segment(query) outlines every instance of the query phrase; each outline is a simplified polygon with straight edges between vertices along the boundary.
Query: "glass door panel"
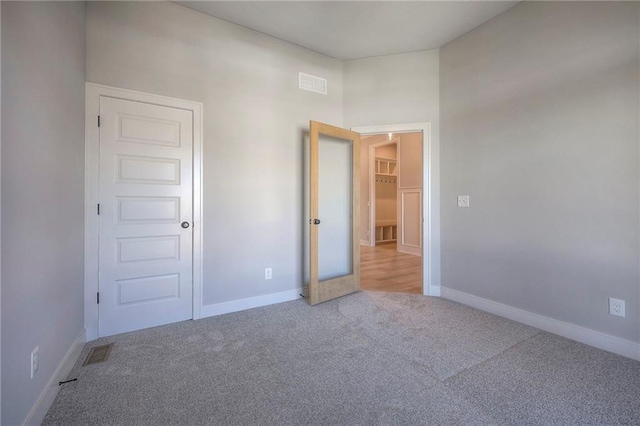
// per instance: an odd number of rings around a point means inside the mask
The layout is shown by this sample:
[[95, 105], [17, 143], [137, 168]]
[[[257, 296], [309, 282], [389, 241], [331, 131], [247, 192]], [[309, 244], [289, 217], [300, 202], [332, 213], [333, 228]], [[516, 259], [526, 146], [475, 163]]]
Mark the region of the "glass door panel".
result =
[[318, 279], [322, 281], [342, 276], [353, 274], [353, 213], [352, 209], [353, 189], [352, 177], [353, 173], [352, 141], [347, 141], [320, 134], [318, 141], [318, 216], [322, 220], [318, 227]]

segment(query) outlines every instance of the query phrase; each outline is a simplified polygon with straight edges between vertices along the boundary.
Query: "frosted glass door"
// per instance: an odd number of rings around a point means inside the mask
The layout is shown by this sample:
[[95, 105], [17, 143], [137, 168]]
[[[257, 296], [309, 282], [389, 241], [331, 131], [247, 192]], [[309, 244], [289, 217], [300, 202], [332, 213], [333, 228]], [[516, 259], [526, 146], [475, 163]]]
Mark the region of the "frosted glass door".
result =
[[353, 274], [353, 258], [352, 254], [353, 246], [352, 200], [353, 196], [352, 185], [353, 166], [352, 151], [352, 141], [347, 141], [320, 134], [318, 142], [318, 217], [322, 219], [318, 229], [318, 279], [322, 281], [347, 275]]
[[310, 154], [311, 188], [310, 217], [310, 277], [309, 298], [311, 305], [342, 296], [359, 290], [359, 244], [358, 177], [360, 136], [355, 132], [312, 121], [310, 128], [311, 149]]

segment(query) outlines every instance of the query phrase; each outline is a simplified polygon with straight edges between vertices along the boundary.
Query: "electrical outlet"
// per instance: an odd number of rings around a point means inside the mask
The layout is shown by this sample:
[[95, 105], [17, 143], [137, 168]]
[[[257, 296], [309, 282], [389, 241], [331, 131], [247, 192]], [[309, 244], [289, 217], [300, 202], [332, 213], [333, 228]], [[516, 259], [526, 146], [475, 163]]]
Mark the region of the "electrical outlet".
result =
[[457, 198], [457, 206], [460, 207], [469, 207], [469, 195], [459, 195]]
[[269, 280], [272, 279], [272, 268], [266, 268], [265, 271], [265, 280]]
[[37, 372], [39, 368], [39, 347], [37, 346], [31, 353], [31, 378], [35, 377], [34, 376]]
[[625, 301], [620, 299], [610, 298], [609, 299], [609, 313], [616, 316], [625, 317]]

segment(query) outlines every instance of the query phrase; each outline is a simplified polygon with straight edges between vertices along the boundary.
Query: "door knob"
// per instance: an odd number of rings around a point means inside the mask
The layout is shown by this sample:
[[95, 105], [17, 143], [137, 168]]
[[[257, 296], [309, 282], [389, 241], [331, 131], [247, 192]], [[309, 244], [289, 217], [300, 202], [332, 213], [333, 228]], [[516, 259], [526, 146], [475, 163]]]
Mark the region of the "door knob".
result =
[[318, 219], [314, 219], [313, 222], [314, 225], [318, 225], [322, 222]]
[[190, 225], [189, 222], [185, 221], [181, 223], [181, 227], [185, 229], [189, 228]]

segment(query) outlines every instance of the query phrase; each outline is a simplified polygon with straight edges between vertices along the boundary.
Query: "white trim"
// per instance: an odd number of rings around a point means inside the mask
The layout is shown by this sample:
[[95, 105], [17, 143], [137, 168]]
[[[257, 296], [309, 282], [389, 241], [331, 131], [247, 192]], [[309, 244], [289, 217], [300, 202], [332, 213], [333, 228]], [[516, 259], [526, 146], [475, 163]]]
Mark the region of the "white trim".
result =
[[423, 218], [426, 213], [426, 226], [422, 227], [424, 245], [423, 250], [423, 295], [437, 296], [435, 289], [439, 287], [440, 283], [434, 281], [437, 274], [433, 273], [434, 269], [440, 265], [434, 265], [433, 258], [440, 259], [440, 243], [439, 238], [440, 232], [439, 215], [434, 214], [440, 210], [439, 187], [439, 149], [434, 145], [439, 142], [432, 140], [431, 131], [431, 124], [427, 122], [412, 123], [389, 125], [354, 127], [350, 129], [364, 135], [391, 133], [405, 133], [422, 132], [423, 136]]
[[260, 307], [271, 305], [294, 300], [301, 298], [302, 289], [295, 289], [286, 291], [248, 298], [202, 306], [202, 318], [220, 315]]
[[429, 296], [440, 297], [441, 295], [441, 286], [429, 286]]
[[98, 307], [96, 303], [96, 294], [98, 290], [98, 245], [99, 229], [96, 211], [99, 195], [99, 131], [97, 125], [97, 117], [99, 113], [99, 96], [105, 96], [183, 109], [193, 111], [193, 221], [194, 225], [193, 244], [193, 319], [201, 318], [202, 302], [202, 255], [203, 251], [202, 196], [202, 172], [203, 104], [201, 103], [90, 83], [86, 83], [85, 138], [85, 266], [85, 327], [87, 331], [87, 340], [91, 341], [98, 338]]
[[[1, 125], [2, 121], [1, 116], [1, 110], [2, 112], [1, 103], [2, 98], [1, 93], [1, 80], [2, 82], [1, 73], [1, 53], [0, 56], [0, 154], [2, 151], [2, 141], [1, 134], [2, 136]], [[0, 255], [0, 308], [2, 304], [1, 302], [1, 298], [2, 290], [1, 292], [2, 284], [1, 279], [2, 275], [1, 270], [1, 253]], [[2, 402], [1, 389], [0, 385], [0, 424], [2, 417], [1, 412]], [[1, 354], [0, 356], [0, 377], [2, 377], [1, 367], [2, 365], [1, 359]], [[0, 311], [0, 330], [2, 329], [1, 324], [1, 320], [2, 316]], [[1, 178], [2, 174], [0, 169], [0, 189], [1, 187]], [[0, 353], [2, 353], [1, 346], [1, 338], [0, 341]], [[0, 192], [0, 207], [1, 205], [1, 190]], [[1, 15], [0, 11], [0, 23], [2, 22]], [[0, 223], [2, 223], [1, 216], [0, 212]], [[0, 155], [0, 165], [1, 163], [1, 153]], [[2, 45], [0, 39], [0, 47]], [[0, 243], [1, 241], [1, 234], [0, 236]], [[0, 35], [1, 33], [1, 27], [0, 29]], [[1, 6], [0, 9], [1, 12]]]
[[193, 103], [194, 107], [193, 150], [193, 216], [194, 214], [193, 251], [193, 319], [201, 319], [202, 302], [203, 296], [203, 267], [202, 258], [204, 251], [203, 246], [204, 242], [203, 235], [203, 140], [203, 103]]
[[72, 344], [54, 373], [41, 393], [38, 399], [33, 406], [23, 423], [25, 425], [40, 425], [44, 419], [47, 413], [54, 401], [60, 388], [59, 382], [65, 380], [73, 368], [81, 354], [86, 342], [86, 329], [82, 330], [76, 339]]
[[449, 288], [443, 287], [442, 292], [443, 297], [496, 315], [520, 322], [539, 329], [617, 354], [640, 361], [640, 344], [614, 336], [590, 329], [537, 314], [507, 305]]

